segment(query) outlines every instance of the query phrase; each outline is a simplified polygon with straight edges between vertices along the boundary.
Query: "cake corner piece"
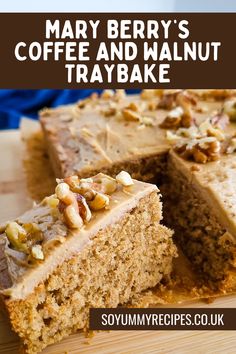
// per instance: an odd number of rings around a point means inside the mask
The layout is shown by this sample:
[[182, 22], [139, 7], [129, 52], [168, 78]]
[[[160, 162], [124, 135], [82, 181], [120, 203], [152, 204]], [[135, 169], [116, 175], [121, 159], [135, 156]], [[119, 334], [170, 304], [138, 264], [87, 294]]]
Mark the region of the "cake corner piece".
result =
[[1, 291], [13, 328], [23, 341], [26, 353], [37, 353], [48, 345], [58, 341], [80, 329], [85, 329], [88, 325], [89, 307], [116, 307], [120, 304], [124, 305], [136, 294], [159, 283], [164, 277], [168, 277], [172, 269], [172, 260], [176, 255], [176, 249], [172, 240], [172, 231], [160, 224], [162, 217], [162, 209], [159, 192], [155, 185], [133, 180], [128, 173], [122, 171], [115, 179], [101, 173], [91, 178], [83, 179], [74, 176], [59, 180], [54, 195], [47, 197], [39, 204], [16, 220], [6, 224], [0, 237], [0, 281]]

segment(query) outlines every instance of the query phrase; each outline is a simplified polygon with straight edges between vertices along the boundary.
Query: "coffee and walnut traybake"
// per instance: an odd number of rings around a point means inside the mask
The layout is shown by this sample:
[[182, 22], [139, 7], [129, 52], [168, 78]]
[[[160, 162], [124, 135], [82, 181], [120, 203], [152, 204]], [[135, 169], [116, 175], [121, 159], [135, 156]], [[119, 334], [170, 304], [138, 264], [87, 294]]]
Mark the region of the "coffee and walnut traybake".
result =
[[[86, 326], [88, 307], [111, 307], [126, 303], [133, 295], [156, 284], [171, 271], [172, 260], [176, 253], [169, 230], [160, 224], [161, 212], [159, 197], [155, 186], [131, 180], [135, 178], [144, 181], [157, 183], [162, 192], [164, 205], [164, 222], [174, 230], [174, 239], [210, 288], [225, 293], [236, 289], [236, 248], [235, 244], [236, 230], [235, 219], [236, 181], [236, 90], [145, 90], [139, 95], [128, 95], [122, 90], [106, 90], [100, 96], [96, 94], [76, 104], [52, 109], [44, 109], [39, 116], [47, 144], [50, 158], [56, 177], [60, 178], [55, 196], [46, 199], [32, 211], [6, 227], [1, 239], [2, 247], [0, 281], [7, 306], [14, 328], [24, 340], [29, 353], [33, 353], [75, 331]], [[88, 183], [93, 192], [82, 189], [81, 184]], [[102, 211], [93, 210], [95, 202], [101, 206]], [[16, 242], [12, 234], [18, 235], [21, 242]], [[63, 200], [65, 192], [69, 192], [70, 197]], [[29, 319], [34, 332], [30, 331], [28, 325]], [[63, 194], [60, 188], [65, 188]]]

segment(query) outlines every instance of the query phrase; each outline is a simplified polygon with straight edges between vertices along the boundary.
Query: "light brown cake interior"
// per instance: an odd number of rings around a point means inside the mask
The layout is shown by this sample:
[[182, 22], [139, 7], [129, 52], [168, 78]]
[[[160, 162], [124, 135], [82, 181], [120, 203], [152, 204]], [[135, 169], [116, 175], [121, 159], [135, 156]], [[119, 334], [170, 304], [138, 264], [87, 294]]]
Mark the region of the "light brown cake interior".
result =
[[[191, 170], [191, 165], [184, 161], [175, 154], [171, 153], [168, 160], [168, 182], [163, 186], [164, 202], [164, 217], [166, 222], [174, 228], [175, 232], [175, 239], [189, 259], [205, 278], [213, 289], [226, 289], [230, 290], [231, 284], [231, 275], [235, 273], [236, 261], [236, 242], [234, 237], [230, 232], [231, 228], [228, 227], [226, 217], [223, 223], [219, 216], [221, 214], [220, 207], [214, 208], [214, 197], [218, 196], [214, 192], [214, 188], [221, 189], [220, 185], [223, 181], [218, 180], [217, 184], [210, 184], [210, 172], [205, 174], [209, 179], [204, 188], [197, 180], [197, 171]], [[227, 190], [222, 189], [222, 193], [227, 194]], [[184, 167], [184, 164], [189, 166], [186, 171]], [[199, 175], [205, 175], [202, 170]], [[213, 178], [220, 179], [217, 175]], [[225, 174], [221, 171], [221, 177]], [[208, 192], [212, 192], [211, 196]]]
[[126, 213], [119, 222], [109, 226], [97, 234], [92, 243], [76, 256], [65, 262], [54, 271], [45, 282], [41, 283], [32, 294], [22, 300], [8, 300], [6, 303], [12, 323], [14, 329], [24, 341], [28, 353], [34, 353], [76, 331], [87, 326], [88, 322], [88, 312], [90, 307], [115, 307], [126, 302], [136, 293], [155, 285], [164, 277], [170, 274], [172, 266], [172, 259], [176, 252], [175, 247], [172, 242], [172, 233], [166, 228], [159, 224], [159, 218], [155, 210], [160, 207], [156, 192], [152, 192], [151, 194], [141, 199], [139, 203], [130, 213]]

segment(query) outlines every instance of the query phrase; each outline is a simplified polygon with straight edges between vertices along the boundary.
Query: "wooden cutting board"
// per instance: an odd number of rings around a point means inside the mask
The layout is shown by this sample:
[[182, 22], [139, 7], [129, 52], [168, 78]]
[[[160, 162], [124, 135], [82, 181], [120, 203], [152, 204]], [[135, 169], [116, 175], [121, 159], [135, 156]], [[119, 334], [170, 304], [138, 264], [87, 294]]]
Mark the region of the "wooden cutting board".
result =
[[[71, 336], [61, 342], [50, 347], [43, 351], [44, 354], [80, 354], [84, 353], [113, 354], [147, 354], [151, 353], [170, 354], [232, 354], [236, 354], [236, 331], [119, 331], [113, 332], [100, 332], [90, 339], [85, 338], [84, 335], [79, 333]], [[22, 156], [23, 148], [20, 138], [20, 134], [17, 130], [0, 132], [0, 223], [18, 216], [31, 206], [31, 200], [25, 198], [26, 186], [24, 173], [22, 167]], [[0, 312], [0, 354], [15, 354], [19, 352], [19, 342], [17, 337], [11, 330], [7, 320]], [[215, 300], [212, 304], [207, 304], [202, 302], [188, 303], [180, 306], [185, 307], [236, 307], [236, 297], [232, 295]]]

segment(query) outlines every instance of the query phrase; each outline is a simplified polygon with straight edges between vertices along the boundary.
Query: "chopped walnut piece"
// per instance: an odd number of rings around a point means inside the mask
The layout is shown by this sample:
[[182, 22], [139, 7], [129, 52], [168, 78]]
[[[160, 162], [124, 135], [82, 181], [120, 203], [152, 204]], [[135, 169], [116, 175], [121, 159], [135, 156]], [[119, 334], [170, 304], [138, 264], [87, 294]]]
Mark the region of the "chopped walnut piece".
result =
[[169, 130], [167, 130], [166, 133], [166, 137], [169, 142], [176, 142], [176, 141], [181, 139], [181, 136], [176, 134]]
[[73, 175], [75, 176], [72, 176], [64, 178], [64, 180], [57, 180], [57, 184], [58, 183], [64, 182], [69, 185], [69, 187], [72, 191], [73, 192], [79, 193], [79, 191], [78, 187], [81, 181], [77, 175]]
[[117, 182], [126, 187], [129, 186], [133, 185], [134, 183], [132, 178], [129, 173], [125, 171], [121, 171], [116, 177]]
[[[91, 218], [91, 213], [85, 198], [81, 195], [71, 191], [70, 189], [70, 185], [65, 182], [60, 182], [57, 186], [55, 190], [57, 196], [60, 201], [58, 207], [59, 211], [63, 214], [66, 224], [71, 228], [78, 228], [82, 227], [84, 221], [89, 221]], [[70, 177], [70, 182], [74, 187], [77, 180], [76, 176]], [[64, 180], [68, 180], [68, 178]]]
[[204, 99], [208, 99], [210, 98], [217, 101], [219, 100], [220, 101], [224, 99], [231, 98], [229, 97], [235, 96], [236, 92], [236, 90], [230, 89], [213, 89], [209, 90], [195, 90], [194, 93], [191, 89], [190, 91], [196, 95], [199, 96]]
[[70, 188], [68, 184], [66, 183], [60, 183], [56, 186], [55, 191], [56, 194], [58, 199], [65, 203], [67, 205], [73, 204], [74, 202], [74, 195], [70, 190]]
[[162, 95], [164, 90], [146, 89], [142, 90], [142, 91], [140, 95], [141, 98], [145, 100], [148, 100], [156, 96], [160, 96]]
[[80, 109], [84, 109], [86, 106], [87, 105], [90, 103], [90, 99], [88, 98], [86, 99], [80, 100], [77, 105], [78, 108]]
[[220, 142], [214, 137], [204, 137], [206, 138], [194, 139], [186, 142], [186, 141], [181, 142], [181, 143], [176, 145], [175, 150], [177, 152], [183, 157], [187, 159], [191, 159], [199, 163], [203, 163], [203, 164], [209, 161], [214, 161], [218, 159], [219, 159], [220, 153]]
[[76, 198], [79, 210], [79, 213], [83, 220], [84, 221], [89, 222], [92, 216], [91, 212], [85, 198], [81, 195], [80, 194], [76, 194]]
[[101, 192], [102, 192], [109, 195], [113, 193], [117, 188], [117, 183], [115, 179], [109, 176], [107, 176], [101, 173], [99, 173], [99, 174], [93, 177], [93, 182], [98, 183], [101, 187]]
[[117, 89], [115, 92], [114, 99], [115, 101], [119, 101], [125, 98], [126, 97], [126, 93], [124, 89]]
[[83, 220], [79, 213], [77, 208], [73, 205], [71, 204], [66, 207], [63, 213], [63, 214], [65, 221], [69, 228], [76, 229], [80, 229], [83, 225]]
[[122, 113], [125, 120], [130, 121], [139, 121], [140, 119], [140, 115], [132, 110], [128, 109], [123, 109]]
[[230, 99], [225, 101], [223, 107], [223, 112], [227, 114], [229, 116], [230, 120], [235, 121], [236, 121], [236, 98], [232, 98]]
[[98, 93], [94, 92], [95, 93], [92, 93], [90, 97], [80, 100], [77, 105], [77, 108], [82, 109], [84, 109], [86, 106], [96, 103], [96, 102], [98, 98]]
[[31, 249], [31, 253], [32, 257], [38, 260], [44, 260], [44, 255], [43, 250], [41, 245], [34, 245]]
[[200, 133], [204, 136], [212, 136], [216, 138], [217, 140], [222, 141], [225, 139], [225, 135], [223, 131], [219, 128], [212, 125], [210, 120], [208, 119], [207, 119], [199, 125], [199, 129]]
[[173, 109], [176, 105], [176, 97], [178, 93], [179, 92], [175, 92], [175, 93], [168, 94], [164, 94], [161, 98], [158, 104], [158, 108], [163, 109], [169, 110]]
[[154, 111], [156, 110], [158, 105], [157, 106], [157, 102], [153, 101], [149, 102], [148, 103], [147, 108], [149, 109], [147, 110]]
[[103, 99], [109, 99], [113, 97], [115, 93], [113, 90], [107, 90], [109, 89], [105, 90], [102, 92], [100, 97]]
[[208, 158], [207, 159], [207, 155], [198, 149], [197, 148], [193, 148], [192, 151], [194, 161], [198, 162], [196, 163], [201, 163], [205, 164], [206, 163]]
[[231, 154], [235, 152], [236, 152], [236, 137], [233, 137], [229, 142], [228, 147], [227, 145], [226, 152], [227, 154]]
[[57, 207], [59, 203], [59, 199], [55, 197], [57, 196], [55, 195], [56, 194], [52, 195], [48, 197], [47, 196], [44, 200], [46, 204], [52, 208], [56, 208]]
[[180, 107], [176, 107], [176, 108], [170, 111], [167, 116], [164, 120], [160, 125], [161, 128], [170, 129], [174, 129], [180, 127], [182, 117], [183, 113], [184, 113], [182, 108]]
[[99, 96], [97, 92], [93, 92], [90, 97], [90, 98], [92, 101], [96, 101]]
[[147, 126], [153, 126], [154, 124], [154, 119], [152, 117], [142, 116], [140, 118], [140, 123]]
[[44, 108], [39, 111], [41, 112], [39, 112], [41, 117], [45, 117], [50, 116], [50, 115], [52, 111], [53, 110], [47, 107]]
[[132, 111], [137, 112], [139, 111], [139, 106], [134, 102], [132, 102], [125, 108]]
[[5, 232], [7, 237], [11, 244], [16, 250], [28, 253], [29, 249], [29, 248], [26, 242], [27, 238], [27, 233], [25, 229], [20, 225], [16, 222], [11, 222], [7, 224]]
[[187, 92], [185, 91], [181, 92], [176, 96], [176, 104], [182, 107], [184, 113], [183, 113], [181, 121], [181, 126], [187, 128], [188, 128], [194, 123], [193, 116], [192, 107], [195, 106], [196, 106], [197, 102], [195, 98]]
[[[189, 128], [194, 122], [192, 108], [194, 106], [196, 106], [196, 102], [195, 98], [189, 93], [185, 91], [181, 90], [176, 90], [170, 94], [164, 94], [159, 102], [158, 107], [161, 108], [171, 110], [164, 121], [161, 125], [162, 128], [171, 128], [171, 123], [175, 127], [182, 127]], [[175, 113], [174, 115], [172, 123], [169, 118], [170, 118], [172, 114], [171, 112]], [[181, 107], [182, 111], [181, 114], [177, 114], [177, 113]], [[177, 111], [174, 110], [177, 109]]]
[[190, 107], [195, 106], [197, 105], [197, 101], [195, 97], [190, 93], [186, 91], [179, 91], [176, 97], [176, 104], [181, 106], [184, 110], [189, 110]]
[[111, 107], [107, 108], [108, 109], [102, 111], [102, 113], [103, 113], [105, 117], [111, 117], [115, 115], [116, 115], [117, 111], [117, 109], [113, 107]]
[[194, 126], [192, 126], [188, 128], [179, 128], [176, 132], [176, 134], [180, 136], [194, 139], [195, 138], [200, 137], [200, 133], [198, 127]]
[[95, 211], [103, 209], [107, 206], [109, 205], [109, 201], [110, 201], [108, 196], [102, 193], [97, 192], [94, 199], [93, 200], [88, 202], [91, 209]]

